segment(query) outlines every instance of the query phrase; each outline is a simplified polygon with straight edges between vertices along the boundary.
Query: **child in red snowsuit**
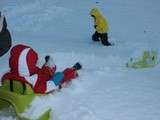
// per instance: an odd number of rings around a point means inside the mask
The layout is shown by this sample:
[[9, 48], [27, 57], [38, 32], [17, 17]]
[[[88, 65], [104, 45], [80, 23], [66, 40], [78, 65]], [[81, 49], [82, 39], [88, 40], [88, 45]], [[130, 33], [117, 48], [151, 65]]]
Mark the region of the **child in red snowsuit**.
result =
[[[46, 56], [45, 59], [45, 64], [40, 68], [36, 65], [38, 60], [38, 55], [31, 47], [24, 45], [20, 44], [13, 47], [10, 52], [10, 57], [9, 62], [10, 72], [6, 73], [2, 78], [2, 84], [4, 80], [15, 80], [23, 82], [21, 83], [26, 83], [30, 85], [33, 89], [35, 93], [41, 93], [43, 94], [48, 93], [58, 88], [63, 84], [70, 81], [78, 76], [77, 70], [81, 68], [81, 66], [78, 62], [78, 67], [77, 69], [77, 64], [71, 68], [68, 68], [64, 70], [61, 74], [61, 78], [60, 76], [57, 80], [55, 76], [56, 66], [53, 62], [52, 58], [50, 56]], [[59, 76], [58, 73], [57, 76]]]

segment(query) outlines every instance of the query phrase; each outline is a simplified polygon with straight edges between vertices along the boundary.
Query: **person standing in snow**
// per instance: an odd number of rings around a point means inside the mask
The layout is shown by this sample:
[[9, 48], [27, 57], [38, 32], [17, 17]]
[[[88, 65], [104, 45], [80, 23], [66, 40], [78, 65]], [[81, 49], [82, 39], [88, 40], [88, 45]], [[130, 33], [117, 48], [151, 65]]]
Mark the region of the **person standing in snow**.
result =
[[92, 36], [92, 40], [95, 41], [101, 41], [101, 43], [105, 46], [110, 46], [111, 44], [108, 40], [108, 31], [109, 29], [107, 20], [105, 19], [97, 8], [93, 8], [90, 12], [91, 17], [93, 17], [94, 21], [94, 27], [96, 31], [95, 32]]
[[9, 50], [11, 46], [11, 40], [12, 42], [11, 37], [9, 30], [7, 28], [7, 24], [5, 16], [0, 12], [0, 56], [3, 56], [7, 51], [8, 53], [8, 49]]
[[5, 80], [15, 80], [20, 81], [20, 82], [29, 84], [33, 89], [35, 93], [39, 93], [43, 94], [48, 93], [57, 89], [62, 85], [67, 82], [71, 81], [73, 79], [78, 77], [78, 75], [77, 70], [81, 69], [81, 65], [78, 63], [71, 68], [66, 68], [61, 74], [57, 74], [57, 79], [56, 76], [55, 72], [56, 70], [56, 66], [53, 61], [53, 60], [50, 56], [46, 56], [45, 59], [45, 63], [41, 68], [37, 66], [38, 56], [38, 55], [31, 47], [24, 45], [20, 44], [13, 47], [10, 52], [10, 56], [9, 63], [10, 71], [2, 76], [2, 85]]

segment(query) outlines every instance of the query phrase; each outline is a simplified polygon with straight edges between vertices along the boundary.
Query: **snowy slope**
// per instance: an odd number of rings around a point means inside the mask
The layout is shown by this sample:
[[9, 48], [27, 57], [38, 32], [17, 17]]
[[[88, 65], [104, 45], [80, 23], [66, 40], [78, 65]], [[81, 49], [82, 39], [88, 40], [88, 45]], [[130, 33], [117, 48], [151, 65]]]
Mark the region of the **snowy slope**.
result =
[[[39, 64], [43, 64], [43, 59], [46, 54], [50, 54], [54, 59], [59, 71], [63, 70], [64, 68], [72, 66], [75, 62], [80, 61], [84, 67], [79, 73], [79, 78], [73, 81], [71, 85], [52, 95], [36, 98], [33, 103], [33, 110], [29, 111], [29, 113], [41, 108], [49, 106], [53, 108], [52, 119], [57, 120], [160, 120], [160, 107], [159, 103], [160, 99], [160, 82], [158, 78], [160, 78], [160, 64], [153, 68], [138, 70], [126, 68], [125, 64], [129, 58], [140, 53], [146, 49], [153, 49], [160, 52], [159, 44], [160, 34], [159, 30], [160, 26], [159, 23], [160, 19], [159, 15], [160, 11], [160, 0], [133, 0], [135, 1], [127, 0], [120, 1], [114, 0], [44, 0], [16, 0], [12, 1], [8, 0], [0, 0], [0, 10], [5, 12], [10, 30], [13, 38], [13, 44], [24, 43], [33, 47], [39, 54], [40, 59]], [[93, 43], [91, 40], [91, 36], [94, 31], [92, 26], [93, 21], [89, 15], [89, 11], [94, 6], [99, 7], [108, 20], [110, 27], [110, 41], [115, 43], [115, 46], [111, 47], [105, 47], [98, 43]], [[8, 54], [0, 58], [0, 78], [8, 69]], [[0, 111], [0, 120], [14, 120], [15, 117], [5, 113], [9, 110]], [[34, 106], [41, 105], [44, 101], [46, 103], [38, 108]]]

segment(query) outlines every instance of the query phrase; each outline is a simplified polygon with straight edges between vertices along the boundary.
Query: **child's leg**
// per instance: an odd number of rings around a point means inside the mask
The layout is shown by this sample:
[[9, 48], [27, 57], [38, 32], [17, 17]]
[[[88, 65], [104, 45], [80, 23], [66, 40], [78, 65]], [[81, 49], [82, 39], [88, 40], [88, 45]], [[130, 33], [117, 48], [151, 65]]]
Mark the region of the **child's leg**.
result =
[[61, 80], [61, 84], [66, 83], [64, 82], [69, 82], [73, 79], [79, 76], [78, 75], [78, 74], [76, 70], [72, 68], [68, 68], [63, 71], [64, 77], [62, 81]]
[[62, 79], [63, 81], [64, 76], [63, 72], [56, 72], [52, 79], [46, 82], [46, 91], [44, 92], [49, 93], [50, 93], [59, 88], [61, 84]]
[[56, 72], [52, 80], [56, 86], [61, 84], [61, 82], [64, 78], [64, 73], [62, 72]]
[[99, 38], [99, 33], [95, 32], [92, 36], [92, 40], [95, 41], [100, 41]]
[[101, 35], [101, 40], [102, 44], [106, 46], [110, 46], [111, 44], [108, 40], [108, 34], [106, 33], [102, 34]]

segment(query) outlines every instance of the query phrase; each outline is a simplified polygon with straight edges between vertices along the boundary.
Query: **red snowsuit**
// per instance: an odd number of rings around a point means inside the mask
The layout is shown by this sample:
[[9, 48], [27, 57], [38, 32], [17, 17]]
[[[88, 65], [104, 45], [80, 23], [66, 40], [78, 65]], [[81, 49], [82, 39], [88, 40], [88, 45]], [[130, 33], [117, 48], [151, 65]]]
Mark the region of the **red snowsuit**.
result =
[[[52, 90], [57, 88], [57, 86], [55, 86], [54, 81], [50, 82], [50, 86], [48, 83], [52, 77], [53, 77], [56, 70], [56, 66], [50, 67], [46, 66], [45, 64], [40, 68], [36, 66], [38, 60], [38, 56], [37, 54], [31, 47], [23, 45], [19, 44], [21, 45], [17, 45], [11, 49], [10, 53], [10, 57], [9, 62], [10, 72], [6, 73], [2, 78], [2, 84], [4, 80], [15, 80], [20, 81], [24, 83], [28, 83], [33, 89], [35, 93], [41, 93], [43, 94], [52, 91]], [[64, 70], [64, 78], [62, 83], [68, 81], [69, 81], [74, 78], [77, 77], [77, 73], [76, 70], [68, 68], [69, 69]]]

